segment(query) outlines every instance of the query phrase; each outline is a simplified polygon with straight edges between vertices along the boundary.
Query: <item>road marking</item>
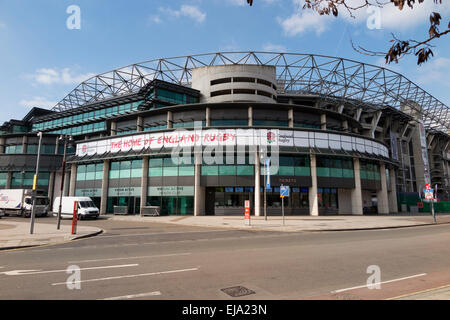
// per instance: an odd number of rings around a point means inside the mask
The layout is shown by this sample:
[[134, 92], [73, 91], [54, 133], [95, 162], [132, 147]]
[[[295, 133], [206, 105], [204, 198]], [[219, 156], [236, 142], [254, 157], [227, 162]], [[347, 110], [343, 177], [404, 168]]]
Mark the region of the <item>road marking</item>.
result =
[[105, 261], [120, 260], [137, 259], [154, 258], [165, 257], [180, 256], [189, 255], [192, 253], [179, 253], [175, 254], [167, 254], [157, 255], [141, 256], [117, 258], [112, 258], [100, 259], [90, 260], [70, 261], [67, 263], [77, 263], [94, 262]]
[[132, 234], [115, 235], [105, 236], [100, 236], [96, 238], [101, 239], [106, 238], [123, 237], [144, 236], [159, 235], [163, 235], [182, 234], [186, 234], [201, 233], [224, 232], [237, 231], [241, 231], [239, 230], [213, 230], [211, 231], [198, 231], [178, 232], [168, 232], [152, 233]]
[[394, 300], [413, 296], [418, 295], [429, 292], [434, 291], [435, 291], [449, 287], [450, 287], [450, 284], [446, 285], [445, 285], [438, 287], [424, 290], [415, 292], [402, 295], [386, 299], [387, 300]]
[[[185, 269], [173, 270], [156, 272], [141, 274], [119, 276], [102, 278], [85, 280], [81, 280], [72, 282], [73, 283], [79, 283], [94, 282], [112, 280], [127, 278], [132, 278], [148, 276], [167, 274], [178, 273], [182, 272], [197, 271], [200, 269], [198, 268], [188, 268], [190, 269]], [[62, 285], [66, 285], [66, 282], [63, 282], [59, 283], [53, 283], [52, 286]]]
[[[423, 274], [419, 274], [411, 276], [396, 279], [380, 282], [371, 284], [371, 286], [375, 286], [377, 285], [389, 283], [393, 282], [398, 281], [409, 279], [423, 276], [428, 275], [425, 273], [421, 273]], [[359, 286], [348, 288], [332, 291], [330, 292], [333, 293], [338, 293], [351, 290], [363, 288], [368, 288], [368, 287], [367, 283], [366, 285]]]
[[[62, 270], [51, 270], [47, 271], [35, 270], [14, 270], [5, 272], [1, 272], [0, 274], [4, 274], [9, 276], [26, 275], [43, 274], [52, 273], [67, 272], [67, 268]], [[94, 270], [103, 269], [122, 268], [139, 266], [139, 264], [128, 264], [126, 265], [118, 265], [108, 266], [94, 267], [80, 268], [80, 270]]]
[[139, 298], [143, 297], [154, 296], [160, 296], [161, 294], [161, 292], [160, 291], [156, 291], [154, 292], [144, 293], [131, 295], [127, 295], [123, 296], [115, 297], [100, 299], [96, 299], [99, 300], [122, 300]]

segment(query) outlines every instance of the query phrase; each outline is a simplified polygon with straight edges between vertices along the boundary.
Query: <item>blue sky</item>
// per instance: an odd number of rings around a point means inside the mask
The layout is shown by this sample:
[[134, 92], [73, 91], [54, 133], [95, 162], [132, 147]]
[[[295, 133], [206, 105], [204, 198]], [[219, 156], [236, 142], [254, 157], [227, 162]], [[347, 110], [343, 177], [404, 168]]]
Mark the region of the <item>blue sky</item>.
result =
[[[381, 29], [368, 29], [367, 18], [375, 15], [362, 8], [354, 19], [344, 12], [339, 18], [325, 17], [300, 9], [301, 0], [255, 0], [252, 7], [246, 6], [246, 0], [189, 0], [175, 1], [139, 0], [0, 0], [0, 122], [14, 118], [21, 119], [32, 106], [51, 108], [81, 82], [91, 76], [130, 64], [158, 58], [180, 56], [219, 51], [263, 51], [311, 53], [342, 57], [384, 66], [383, 58], [361, 55], [352, 49], [350, 40], [369, 49], [384, 50], [388, 48], [392, 31], [401, 39], [423, 39], [428, 29], [427, 18], [433, 10], [440, 9], [444, 24], [448, 23], [450, 15], [450, 0], [435, 8], [432, 0], [427, 0], [415, 10], [404, 9], [402, 13], [390, 5], [379, 13]], [[386, 67], [401, 73], [446, 104], [450, 104], [450, 36], [434, 41], [435, 57], [425, 65], [417, 67], [414, 56], [407, 57], [400, 62]], [[70, 5], [78, 5], [81, 11], [81, 30], [69, 30], [65, 24], [70, 15], [66, 11]], [[349, 0], [357, 4], [362, 0]]]

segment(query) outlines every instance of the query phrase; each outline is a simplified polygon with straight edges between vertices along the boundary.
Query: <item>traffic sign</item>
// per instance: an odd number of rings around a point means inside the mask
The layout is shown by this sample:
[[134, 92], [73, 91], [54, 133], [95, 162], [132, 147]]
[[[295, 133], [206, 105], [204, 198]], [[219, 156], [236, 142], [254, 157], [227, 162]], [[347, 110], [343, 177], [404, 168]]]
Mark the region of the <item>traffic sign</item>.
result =
[[281, 186], [280, 189], [280, 197], [289, 197], [290, 195], [290, 190], [289, 186]]
[[246, 225], [250, 225], [250, 202], [251, 201], [247, 200], [245, 202], [245, 217]]

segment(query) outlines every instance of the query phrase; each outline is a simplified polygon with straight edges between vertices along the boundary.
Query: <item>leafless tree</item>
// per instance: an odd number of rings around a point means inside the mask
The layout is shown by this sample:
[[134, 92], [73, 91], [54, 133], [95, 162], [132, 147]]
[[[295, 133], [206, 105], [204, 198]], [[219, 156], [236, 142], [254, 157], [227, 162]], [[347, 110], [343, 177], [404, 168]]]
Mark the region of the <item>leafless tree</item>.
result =
[[[431, 48], [435, 47], [430, 43], [434, 40], [450, 33], [450, 20], [446, 26], [444, 22], [441, 26], [442, 18], [438, 12], [431, 12], [429, 19], [430, 26], [428, 30], [428, 34], [423, 39], [419, 40], [412, 39], [406, 40], [399, 39], [392, 33], [391, 46], [387, 51], [380, 52], [367, 49], [360, 46], [355, 46], [352, 41], [353, 49], [362, 54], [374, 56], [383, 56], [387, 64], [394, 62], [398, 63], [398, 60], [408, 54], [414, 54], [417, 58], [417, 64], [421, 64], [427, 61], [434, 54]], [[352, 6], [349, 0], [306, 0], [302, 9], [310, 9], [315, 11], [320, 15], [332, 15], [336, 17], [339, 15], [339, 10], [345, 9], [353, 18], [353, 13], [358, 10], [369, 7], [377, 7], [381, 8], [392, 2], [400, 11], [406, 6], [417, 11], [422, 9], [418, 6], [426, 0], [386, 0], [383, 2], [380, 0], [361, 0], [360, 4], [356, 6]], [[436, 4], [442, 4], [442, 0], [431, 0]], [[251, 7], [253, 4], [253, 0], [246, 0]], [[444, 24], [444, 30], [439, 29]]]

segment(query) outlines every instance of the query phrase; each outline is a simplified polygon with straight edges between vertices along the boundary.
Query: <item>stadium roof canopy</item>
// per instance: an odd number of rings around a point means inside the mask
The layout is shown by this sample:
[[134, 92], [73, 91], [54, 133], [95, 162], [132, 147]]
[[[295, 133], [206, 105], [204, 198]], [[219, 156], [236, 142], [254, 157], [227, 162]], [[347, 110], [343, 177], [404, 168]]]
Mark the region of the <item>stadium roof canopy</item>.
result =
[[332, 100], [362, 108], [380, 109], [389, 105], [410, 115], [421, 113], [425, 127], [446, 132], [450, 129], [450, 108], [411, 81], [398, 73], [381, 67], [342, 58], [308, 54], [259, 52], [219, 52], [186, 56], [151, 60], [127, 66], [95, 76], [81, 83], [51, 110], [56, 111], [63, 111], [102, 101], [102, 100], [136, 92], [152, 80], [158, 79], [190, 87], [191, 81], [192, 69], [205, 66], [243, 64], [270, 65], [275, 66], [278, 80], [278, 93], [318, 95], [325, 100]]

